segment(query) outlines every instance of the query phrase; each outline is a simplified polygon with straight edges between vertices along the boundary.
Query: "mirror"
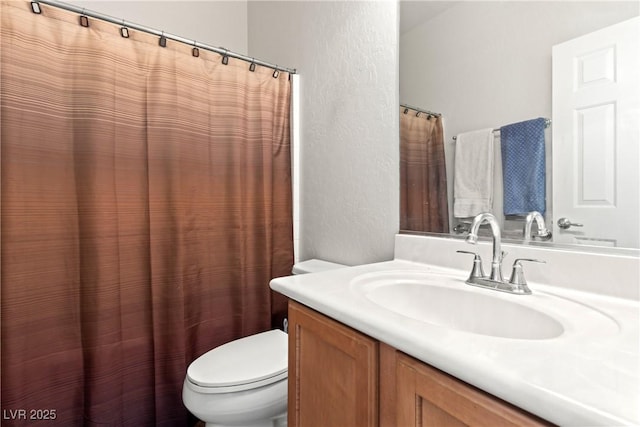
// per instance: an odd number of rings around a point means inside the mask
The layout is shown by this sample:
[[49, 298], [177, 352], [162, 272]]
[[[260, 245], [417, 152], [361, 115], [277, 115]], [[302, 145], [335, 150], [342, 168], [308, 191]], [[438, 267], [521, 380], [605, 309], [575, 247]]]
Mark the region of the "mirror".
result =
[[[552, 118], [552, 50], [554, 46], [640, 15], [640, 4], [633, 1], [543, 1], [410, 1], [400, 0], [400, 103], [425, 111], [438, 112], [442, 117], [443, 139], [446, 164], [447, 194], [449, 217], [449, 232], [440, 235], [463, 237], [452, 229], [461, 222], [452, 216], [454, 137], [460, 133], [487, 128], [497, 129], [503, 126], [535, 118]], [[523, 242], [523, 218], [504, 217], [502, 202], [502, 178], [499, 136], [494, 140], [494, 180], [493, 213], [499, 218], [506, 241]], [[550, 242], [535, 240], [531, 243], [558, 247], [575, 245], [558, 237], [553, 201], [553, 167], [563, 168], [553, 162], [552, 135], [557, 131], [553, 123], [545, 132], [546, 154], [546, 227], [554, 229], [554, 236]], [[640, 213], [637, 206], [629, 221], [640, 222]], [[400, 232], [434, 232], [426, 229], [404, 229]], [[594, 251], [608, 250], [594, 243]], [[637, 252], [638, 244], [624, 246]], [[622, 227], [618, 222], [610, 227]]]

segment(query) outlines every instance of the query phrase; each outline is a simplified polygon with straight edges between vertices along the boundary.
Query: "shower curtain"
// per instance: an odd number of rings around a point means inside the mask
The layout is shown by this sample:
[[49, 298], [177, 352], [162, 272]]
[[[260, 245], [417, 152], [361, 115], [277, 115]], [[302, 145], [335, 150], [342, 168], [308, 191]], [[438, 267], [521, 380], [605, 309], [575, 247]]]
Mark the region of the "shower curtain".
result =
[[401, 177], [400, 204], [400, 230], [449, 233], [446, 171], [444, 150], [442, 118], [408, 109], [405, 114], [406, 107], [401, 107], [400, 112], [400, 173]]
[[78, 24], [78, 15], [43, 5], [43, 15], [32, 14], [28, 1], [2, 1], [0, 42], [1, 268], [2, 397], [3, 425], [125, 426], [186, 425], [192, 421], [181, 401], [182, 383], [189, 363], [210, 349], [231, 340], [271, 328], [285, 315], [286, 301], [269, 290], [270, 278], [290, 274], [293, 260], [289, 127], [290, 86], [287, 72], [273, 78], [271, 69], [259, 67], [252, 73], [247, 62], [231, 59], [224, 65], [219, 54], [202, 51], [194, 58], [190, 46], [169, 41], [164, 49], [152, 35], [129, 30], [130, 38], [121, 38], [118, 26], [91, 19], [88, 29]]

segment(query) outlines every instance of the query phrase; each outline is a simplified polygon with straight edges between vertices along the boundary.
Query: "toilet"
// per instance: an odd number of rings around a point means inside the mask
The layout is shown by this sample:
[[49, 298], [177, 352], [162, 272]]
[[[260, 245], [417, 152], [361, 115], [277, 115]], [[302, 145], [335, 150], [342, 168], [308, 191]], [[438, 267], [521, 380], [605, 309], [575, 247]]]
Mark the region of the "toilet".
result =
[[[183, 385], [182, 399], [185, 407], [208, 427], [242, 426], [247, 427], [279, 427], [287, 425], [288, 335], [280, 330], [272, 330], [238, 339], [215, 348], [200, 356], [189, 365]], [[344, 265], [313, 259], [293, 265], [292, 274], [301, 274], [319, 272], [344, 267]]]

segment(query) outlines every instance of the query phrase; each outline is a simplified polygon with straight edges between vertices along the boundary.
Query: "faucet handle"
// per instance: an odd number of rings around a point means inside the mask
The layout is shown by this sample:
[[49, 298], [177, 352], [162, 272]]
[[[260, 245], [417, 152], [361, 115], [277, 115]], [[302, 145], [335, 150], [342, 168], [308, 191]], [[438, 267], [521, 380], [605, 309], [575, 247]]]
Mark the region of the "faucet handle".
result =
[[477, 256], [480, 256], [476, 253], [471, 251], [460, 250], [455, 251], [458, 253], [460, 253], [469, 254]]
[[542, 263], [546, 263], [546, 261], [537, 259], [523, 258], [522, 258], [515, 259], [514, 264], [514, 265], [522, 261], [531, 262]]
[[547, 263], [543, 260], [524, 258], [519, 258], [514, 261], [511, 276], [508, 282], [512, 285], [519, 286], [526, 286], [527, 284], [524, 275], [521, 262], [526, 262]]
[[469, 277], [469, 281], [472, 278], [481, 278], [485, 277], [482, 264], [482, 260], [479, 254], [474, 252], [461, 250], [456, 250], [457, 253], [469, 254], [474, 255], [472, 270]]

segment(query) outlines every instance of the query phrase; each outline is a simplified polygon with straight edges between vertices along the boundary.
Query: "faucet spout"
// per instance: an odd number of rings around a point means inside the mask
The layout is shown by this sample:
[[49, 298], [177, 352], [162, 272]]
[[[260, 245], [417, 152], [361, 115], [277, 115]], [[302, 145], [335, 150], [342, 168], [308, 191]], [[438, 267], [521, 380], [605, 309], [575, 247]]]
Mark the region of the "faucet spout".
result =
[[525, 219], [524, 236], [524, 242], [526, 243], [530, 242], [532, 237], [531, 232], [532, 226], [534, 221], [537, 223], [538, 237], [544, 240], [548, 240], [551, 236], [551, 232], [547, 229], [544, 218], [539, 211], [533, 211], [528, 213]]
[[501, 269], [502, 258], [503, 258], [501, 247], [501, 233], [499, 224], [495, 216], [490, 213], [482, 213], [476, 216], [475, 216], [471, 225], [469, 234], [466, 240], [468, 243], [475, 244], [477, 243], [479, 226], [486, 222], [489, 224], [491, 228], [493, 241], [493, 256], [491, 268], [490, 280], [502, 282], [503, 280]]

